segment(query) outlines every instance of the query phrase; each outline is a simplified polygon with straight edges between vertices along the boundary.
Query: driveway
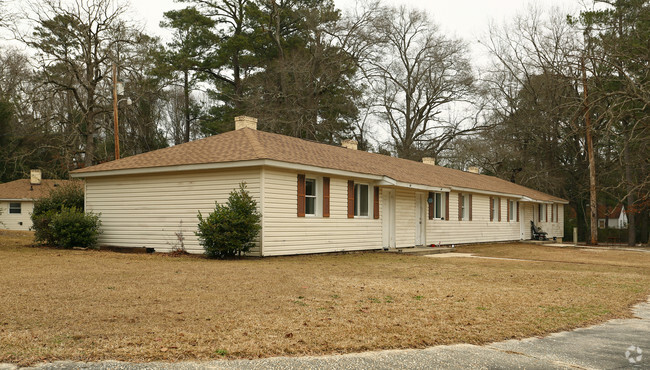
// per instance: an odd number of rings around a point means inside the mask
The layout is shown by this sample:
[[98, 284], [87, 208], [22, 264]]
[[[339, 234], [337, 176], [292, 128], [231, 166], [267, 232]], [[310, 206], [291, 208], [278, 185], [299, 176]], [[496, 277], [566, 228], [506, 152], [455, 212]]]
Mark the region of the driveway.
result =
[[[307, 369], [322, 368], [345, 369], [371, 368], [376, 369], [428, 369], [432, 368], [463, 369], [523, 368], [528, 369], [608, 369], [641, 368], [650, 369], [650, 298], [649, 301], [635, 306], [634, 311], [637, 318], [612, 320], [603, 324], [567, 332], [556, 333], [544, 338], [531, 338], [523, 340], [512, 340], [479, 346], [465, 344], [441, 346], [418, 350], [393, 350], [329, 356], [288, 358], [282, 357], [253, 360], [244, 360], [200, 362], [134, 364], [119, 362], [82, 363], [76, 362], [58, 362], [36, 366], [37, 369], [192, 369]], [[0, 365], [0, 369], [15, 369], [14, 365]]]

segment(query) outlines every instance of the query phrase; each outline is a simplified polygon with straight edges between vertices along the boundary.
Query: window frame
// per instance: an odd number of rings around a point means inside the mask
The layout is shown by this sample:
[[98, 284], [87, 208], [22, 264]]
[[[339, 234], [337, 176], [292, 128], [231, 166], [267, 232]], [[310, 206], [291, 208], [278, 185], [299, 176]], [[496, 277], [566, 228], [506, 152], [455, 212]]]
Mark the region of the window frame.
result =
[[509, 213], [509, 217], [508, 222], [516, 222], [517, 214], [516, 216], [517, 211], [516, 202], [515, 200], [510, 200], [508, 201]]
[[433, 206], [434, 212], [433, 219], [442, 220], [443, 218], [444, 211], [443, 206], [444, 203], [443, 198], [443, 193], [438, 192], [434, 192], [433, 195], [433, 200], [434, 204]]
[[[22, 203], [20, 202], [10, 202], [9, 205], [8, 210], [8, 214], [22, 214]], [[17, 208], [17, 212], [16, 211]]]
[[499, 219], [500, 203], [500, 197], [492, 197], [492, 213], [491, 218], [492, 216], [492, 222], [497, 222], [502, 221]]
[[[371, 188], [370, 184], [366, 183], [360, 183], [354, 182], [353, 193], [354, 191], [354, 218], [371, 218], [370, 201], [370, 196]], [[364, 185], [366, 188], [365, 194], [366, 198], [366, 214], [364, 215], [361, 214], [361, 194], [362, 190], [361, 190]]]
[[467, 193], [460, 193], [462, 199], [461, 208], [461, 221], [469, 221], [469, 194]]
[[[319, 213], [318, 204], [319, 195], [318, 186], [319, 183], [318, 178], [312, 177], [314, 178], [305, 177], [305, 217], [317, 217]], [[307, 194], [307, 188], [308, 190], [307, 183], [311, 181], [313, 184], [314, 195]], [[313, 213], [307, 213], [308, 207], [308, 200], [312, 198], [314, 203], [313, 208]]]

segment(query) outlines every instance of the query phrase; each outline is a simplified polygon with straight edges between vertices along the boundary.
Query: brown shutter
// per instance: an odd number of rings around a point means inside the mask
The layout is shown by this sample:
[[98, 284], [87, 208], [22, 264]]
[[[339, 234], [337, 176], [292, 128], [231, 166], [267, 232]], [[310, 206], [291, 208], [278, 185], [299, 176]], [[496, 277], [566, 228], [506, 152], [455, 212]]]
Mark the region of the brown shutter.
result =
[[519, 216], [520, 212], [519, 211], [519, 203], [517, 200], [516, 205], [516, 210], [517, 212], [516, 219], [518, 223], [520, 220]]
[[373, 218], [378, 220], [380, 216], [379, 211], [379, 187], [376, 186], [372, 189], [374, 189], [373, 209]]
[[450, 201], [449, 200], [450, 196], [450, 192], [446, 192], [445, 197], [445, 220], [448, 221], [449, 221], [449, 205]]
[[501, 203], [501, 199], [500, 197], [496, 199], [498, 199], [498, 221], [501, 222], [502, 218]]
[[510, 202], [512, 201], [508, 200], [507, 201], [507, 222], [510, 222]]
[[323, 177], [323, 217], [330, 217], [330, 178], [328, 177]]
[[297, 217], [304, 217], [305, 215], [305, 174], [298, 174], [297, 177]]
[[459, 193], [458, 196], [458, 220], [461, 221], [462, 219], [462, 204], [463, 198], [462, 193]]
[[489, 197], [489, 204], [490, 202], [489, 209], [489, 215], [490, 221], [494, 221], [494, 206], [493, 197]]
[[434, 217], [434, 205], [433, 201], [431, 202], [429, 202], [430, 199], [433, 200], [434, 194], [433, 192], [429, 192], [428, 195], [427, 203], [428, 203], [428, 216], [431, 221]]
[[349, 179], [347, 184], [348, 190], [348, 208], [347, 217], [350, 218], [354, 218], [354, 201], [355, 203], [354, 194], [354, 181]]
[[472, 194], [469, 194], [469, 221], [472, 221]]
[[556, 205], [556, 222], [559, 222], [559, 205], [560, 204]]

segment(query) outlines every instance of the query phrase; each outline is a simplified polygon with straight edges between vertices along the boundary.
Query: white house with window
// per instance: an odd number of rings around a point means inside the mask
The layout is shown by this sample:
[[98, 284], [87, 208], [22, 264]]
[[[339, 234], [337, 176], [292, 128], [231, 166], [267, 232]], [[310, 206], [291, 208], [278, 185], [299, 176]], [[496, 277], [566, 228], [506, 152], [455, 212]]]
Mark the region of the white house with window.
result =
[[31, 216], [33, 209], [34, 201], [49, 194], [52, 188], [54, 188], [70, 182], [67, 180], [41, 180], [39, 175], [31, 179], [22, 179], [0, 184], [0, 229], [19, 230], [28, 231], [32, 225]]
[[[124, 247], [148, 247], [162, 252], [171, 250], [180, 227], [186, 236], [185, 247], [192, 253], [203, 253], [194, 234], [198, 210], [205, 214], [213, 210], [215, 201], [223, 203], [240, 182], [245, 181], [262, 214], [262, 226], [257, 247], [250, 253], [265, 256], [407, 247], [419, 245], [438, 245], [530, 239], [530, 221], [534, 219], [552, 237], [563, 237], [563, 199], [493, 177], [436, 166], [431, 158], [418, 162], [356, 150], [355, 142], [343, 142], [344, 148], [256, 130], [256, 119], [237, 117], [235, 131], [74, 171], [71, 176], [85, 179], [86, 210], [101, 214], [102, 231], [99, 244]], [[556, 211], [555, 218], [538, 222], [539, 206]]]

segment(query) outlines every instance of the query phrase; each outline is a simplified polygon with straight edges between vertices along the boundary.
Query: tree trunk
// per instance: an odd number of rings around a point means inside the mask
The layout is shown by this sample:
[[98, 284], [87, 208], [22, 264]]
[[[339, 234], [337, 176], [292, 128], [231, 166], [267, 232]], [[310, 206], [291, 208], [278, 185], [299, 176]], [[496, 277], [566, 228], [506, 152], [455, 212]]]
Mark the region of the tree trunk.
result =
[[636, 224], [634, 208], [635, 199], [632, 170], [630, 164], [630, 155], [629, 151], [630, 139], [628, 133], [628, 139], [624, 147], [625, 175], [626, 188], [628, 193], [626, 198], [627, 202], [626, 210], [628, 219], [628, 245], [633, 247], [636, 243]]
[[184, 135], [183, 142], [186, 143], [190, 141], [190, 98], [189, 75], [189, 71], [185, 70], [184, 72], [183, 89], [183, 94], [184, 99], [183, 103], [184, 123]]
[[95, 128], [94, 121], [94, 112], [89, 111], [86, 116], [86, 139], [85, 152], [84, 165], [87, 167], [92, 166], [94, 161], [94, 152], [95, 148], [94, 141]]

